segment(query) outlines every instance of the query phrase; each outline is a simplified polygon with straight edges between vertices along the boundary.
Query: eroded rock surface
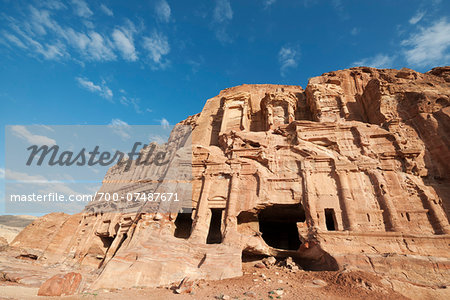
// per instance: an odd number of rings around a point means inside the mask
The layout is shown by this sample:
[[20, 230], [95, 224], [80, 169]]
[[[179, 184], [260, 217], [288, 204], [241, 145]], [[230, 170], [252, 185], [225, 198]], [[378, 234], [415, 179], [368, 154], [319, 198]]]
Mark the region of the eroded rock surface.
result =
[[[293, 257], [304, 269], [333, 270], [350, 266], [394, 276], [401, 274], [416, 285], [440, 286], [450, 279], [450, 228], [448, 218], [450, 210], [450, 67], [437, 68], [423, 74], [409, 69], [383, 70], [362, 67], [327, 73], [311, 79], [305, 90], [298, 86], [266, 85], [243, 85], [227, 89], [207, 101], [202, 112], [180, 123], [192, 127], [192, 167], [192, 213], [164, 214], [138, 211], [133, 213], [97, 213], [93, 207], [103, 205], [96, 202], [79, 215], [70, 217], [54, 216], [55, 223], [63, 224], [50, 232], [49, 227], [35, 226], [34, 233], [45, 236], [34, 248], [44, 252], [40, 257], [101, 273], [89, 286], [93, 289], [164, 285], [190, 278], [222, 279], [241, 275], [241, 256], [264, 256]], [[123, 193], [134, 191], [159, 189], [145, 181], [149, 174], [164, 174], [162, 169], [135, 169], [131, 178], [113, 166], [105, 177], [104, 191]], [[171, 140], [178, 152], [183, 150], [181, 140], [186, 138], [185, 133], [175, 127]], [[27, 242], [29, 236], [23, 233], [11, 244], [18, 247], [34, 247]], [[172, 163], [176, 166], [184, 165], [174, 155]], [[121, 179], [122, 185], [110, 184]]]

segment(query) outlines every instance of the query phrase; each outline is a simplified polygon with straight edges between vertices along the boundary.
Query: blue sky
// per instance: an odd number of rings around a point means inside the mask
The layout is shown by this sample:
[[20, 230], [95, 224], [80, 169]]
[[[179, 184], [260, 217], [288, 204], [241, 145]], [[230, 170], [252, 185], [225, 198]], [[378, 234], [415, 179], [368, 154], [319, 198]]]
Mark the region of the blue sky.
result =
[[[206, 100], [225, 88], [245, 83], [280, 83], [306, 86], [308, 78], [330, 71], [360, 65], [387, 68], [409, 67], [419, 71], [426, 71], [435, 66], [450, 64], [450, 1], [392, 1], [248, 0], [182, 1], [160, 0], [153, 1], [113, 0], [94, 1], [76, 0], [63, 1], [55, 0], [0, 0], [0, 121], [3, 128], [8, 124], [108, 124], [112, 123], [144, 124], [175, 123], [193, 114], [200, 112]], [[0, 181], [4, 174], [4, 130], [0, 131]]]

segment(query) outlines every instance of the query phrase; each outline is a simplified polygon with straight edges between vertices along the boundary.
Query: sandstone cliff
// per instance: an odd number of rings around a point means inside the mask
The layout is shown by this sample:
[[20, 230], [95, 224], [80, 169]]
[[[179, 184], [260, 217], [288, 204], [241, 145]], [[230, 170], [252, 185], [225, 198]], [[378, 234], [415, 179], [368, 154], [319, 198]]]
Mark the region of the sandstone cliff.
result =
[[[64, 220], [64, 226], [50, 238], [42, 240], [37, 249], [44, 250], [39, 259], [98, 269], [100, 273], [90, 288], [142, 286], [156, 286], [178, 281], [186, 277], [219, 279], [241, 275], [241, 255], [294, 256], [305, 269], [330, 270], [351, 266], [386, 274], [400, 274], [405, 271], [416, 284], [441, 284], [450, 278], [449, 248], [450, 176], [450, 67], [436, 68], [424, 74], [409, 69], [391, 70], [360, 67], [325, 74], [310, 79], [305, 91], [299, 86], [265, 85], [243, 85], [221, 91], [219, 95], [207, 101], [202, 112], [180, 123], [192, 126], [192, 213], [97, 213], [89, 207], [81, 214]], [[133, 183], [117, 186], [105, 184], [104, 189], [121, 193], [139, 188], [146, 180], [145, 169], [134, 173]], [[108, 180], [124, 178], [122, 173], [113, 167], [106, 176]], [[12, 243], [19, 246], [27, 243], [23, 234]]]

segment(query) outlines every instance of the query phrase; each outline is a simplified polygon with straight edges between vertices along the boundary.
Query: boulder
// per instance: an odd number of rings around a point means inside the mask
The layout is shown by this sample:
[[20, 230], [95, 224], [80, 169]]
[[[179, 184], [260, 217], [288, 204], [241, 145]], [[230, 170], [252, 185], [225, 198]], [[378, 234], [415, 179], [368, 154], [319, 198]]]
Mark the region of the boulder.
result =
[[56, 275], [44, 282], [38, 291], [38, 296], [54, 296], [73, 295], [77, 292], [80, 286], [82, 279], [81, 274], [73, 272], [71, 272], [64, 275]]

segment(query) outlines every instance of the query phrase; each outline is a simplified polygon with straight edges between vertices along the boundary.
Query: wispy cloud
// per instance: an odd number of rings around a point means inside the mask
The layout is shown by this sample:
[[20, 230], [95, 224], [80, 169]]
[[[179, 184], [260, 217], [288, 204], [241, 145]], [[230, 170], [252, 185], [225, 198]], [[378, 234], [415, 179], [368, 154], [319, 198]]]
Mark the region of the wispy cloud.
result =
[[285, 46], [281, 48], [278, 54], [278, 60], [280, 64], [280, 74], [284, 77], [288, 69], [297, 67], [299, 56], [299, 52], [295, 49], [294, 48]]
[[159, 21], [163, 22], [167, 22], [166, 23], [170, 21], [171, 13], [171, 9], [167, 1], [163, 0], [161, 0], [157, 2], [155, 6], [155, 11]]
[[[3, 35], [8, 42], [10, 46], [15, 46], [25, 50], [29, 50], [34, 55], [42, 57], [47, 60], [57, 60], [68, 56], [65, 45], [58, 39], [52, 43], [40, 42], [36, 40], [36, 37], [47, 34], [47, 28], [54, 26], [49, 17], [49, 13], [46, 11], [40, 11], [32, 7], [30, 9], [31, 14], [28, 22], [23, 23], [19, 22], [12, 18], [6, 18], [10, 23], [10, 25], [12, 32], [3, 31]], [[23, 28], [19, 27], [23, 24]]]
[[[76, 28], [69, 26], [55, 18], [56, 12], [51, 9], [42, 9], [30, 5], [24, 9], [24, 13], [14, 17], [5, 15], [1, 16], [6, 25], [2, 31], [0, 28], [0, 42], [10, 49], [20, 50], [28, 55], [41, 59], [60, 61], [70, 59], [82, 64], [93, 61], [97, 62], [114, 61], [121, 59], [128, 61], [136, 61], [140, 59], [140, 53], [146, 53], [141, 57], [149, 57], [150, 65], [154, 70], [166, 68], [170, 62], [166, 57], [171, 50], [167, 36], [163, 32], [154, 30], [151, 35], [142, 37], [142, 30], [145, 26], [141, 23], [137, 28], [128, 18], [121, 25], [117, 25], [113, 28], [99, 31], [93, 22], [97, 19], [88, 20], [83, 17], [81, 21], [84, 25]], [[72, 13], [85, 16], [89, 16], [87, 2], [82, 0], [72, 0], [72, 7], [77, 8]], [[109, 15], [108, 7], [99, 5], [100, 9]], [[58, 2], [54, 2], [51, 7], [58, 7]]]
[[170, 46], [167, 37], [162, 33], [154, 31], [152, 35], [148, 37], [143, 37], [143, 46], [148, 52], [148, 56], [152, 61], [152, 67], [157, 69], [159, 68], [164, 69], [168, 65], [168, 61], [163, 58], [170, 52]]
[[420, 11], [417, 11], [415, 15], [409, 19], [409, 23], [413, 25], [421, 21], [424, 16], [426, 12], [422, 10], [418, 10]]
[[138, 98], [129, 97], [125, 91], [126, 90], [121, 89], [120, 91], [121, 95], [119, 99], [120, 99], [120, 103], [125, 106], [129, 106], [133, 107], [136, 113], [141, 114], [145, 112], [151, 112], [151, 110], [147, 108], [146, 109], [142, 109], [140, 105], [140, 99]]
[[63, 58], [70, 58], [75, 54], [69, 52], [70, 48], [74, 49], [80, 53], [82, 60], [95, 61], [106, 61], [115, 60], [114, 45], [107, 37], [95, 31], [90, 30], [86, 33], [77, 31], [70, 27], [62, 26], [52, 18], [51, 12], [46, 10], [41, 10], [34, 7], [30, 6], [28, 15], [21, 21], [11, 17], [6, 17], [11, 31], [8, 32], [4, 31], [3, 35], [10, 45], [18, 47], [24, 50], [28, 50], [28, 54], [50, 60], [59, 60]]
[[213, 21], [216, 33], [216, 36], [219, 41], [223, 43], [231, 42], [231, 38], [229, 36], [226, 31], [226, 25], [232, 20], [233, 16], [233, 11], [229, 0], [216, 0], [216, 2], [213, 14]]
[[65, 4], [58, 0], [49, 0], [45, 1], [41, 1], [40, 4], [44, 7], [49, 9], [56, 10], [67, 9], [67, 7]]
[[332, 0], [332, 5], [336, 11], [340, 19], [345, 20], [349, 19], [349, 16], [344, 7], [344, 5], [342, 2], [342, 0]]
[[415, 33], [411, 34], [409, 38], [402, 41], [401, 45], [405, 47], [403, 53], [407, 62], [414, 66], [422, 67], [441, 64], [447, 64], [450, 60], [450, 24], [445, 17], [427, 27], [422, 27]]
[[130, 136], [130, 131], [131, 127], [126, 122], [119, 119], [112, 119], [111, 123], [107, 126], [112, 129], [114, 133], [118, 135], [123, 139], [128, 139], [132, 136]]
[[130, 61], [135, 61], [138, 59], [133, 39], [133, 30], [128, 30], [124, 28], [119, 28], [121, 29], [115, 29], [113, 32], [112, 36], [115, 44], [121, 53], [123, 58]]
[[28, 47], [16, 36], [5, 31], [3, 31], [3, 36], [11, 43], [12, 43], [18, 47], [25, 49]]
[[115, 60], [116, 56], [112, 49], [112, 44], [108, 39], [104, 37], [100, 34], [92, 31], [88, 35], [80, 34], [78, 36], [78, 43], [77, 45], [82, 52], [89, 60], [106, 61], [111, 60]]
[[167, 129], [171, 128], [170, 127], [169, 121], [167, 119], [163, 118], [160, 121], [160, 123], [162, 127], [162, 128]]
[[90, 91], [91, 92], [95, 93], [106, 99], [110, 101], [112, 101], [113, 95], [113, 93], [110, 88], [107, 88], [105, 80], [104, 82], [103, 80], [101, 85], [97, 85], [93, 82], [85, 78], [77, 77], [76, 79], [80, 86]]
[[265, 9], [266, 9], [268, 8], [276, 2], [276, 0], [264, 0], [264, 3], [263, 4]]
[[11, 127], [11, 132], [16, 136], [28, 142], [29, 144], [34, 145], [46, 145], [50, 146], [52, 145], [56, 145], [56, 141], [55, 140], [45, 136], [32, 134], [25, 126], [17, 125], [15, 125]]
[[112, 10], [104, 4], [101, 4], [100, 7], [101, 11], [107, 15], [109, 16], [113, 16], [114, 15]]
[[4, 179], [5, 177], [5, 169], [4, 168], [0, 168], [0, 179]]
[[391, 68], [394, 61], [394, 57], [380, 53], [372, 57], [365, 58], [360, 60], [353, 63], [352, 66], [364, 66], [376, 68]]
[[167, 142], [168, 138], [167, 136], [160, 135], [150, 134], [148, 140], [149, 138], [149, 142], [154, 142], [161, 145]]
[[232, 19], [233, 17], [233, 13], [230, 2], [229, 0], [216, 0], [216, 4], [214, 10], [214, 20], [219, 23], [221, 23]]
[[93, 15], [93, 13], [90, 9], [86, 2], [83, 0], [72, 0], [72, 3], [75, 14], [76, 14], [81, 17], [85, 17], [85, 18], [89, 17]]
[[350, 31], [351, 35], [355, 36], [359, 34], [360, 33], [360, 29], [356, 27], [354, 27], [353, 29], [352, 27], [351, 33]]
[[305, 8], [307, 8], [317, 4], [319, 0], [303, 0], [302, 3]]

